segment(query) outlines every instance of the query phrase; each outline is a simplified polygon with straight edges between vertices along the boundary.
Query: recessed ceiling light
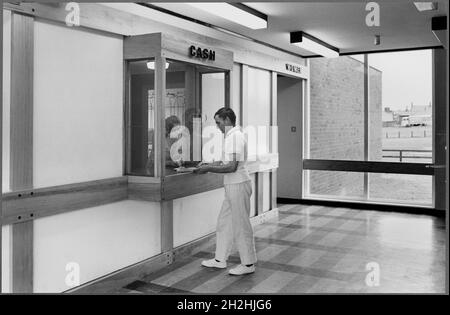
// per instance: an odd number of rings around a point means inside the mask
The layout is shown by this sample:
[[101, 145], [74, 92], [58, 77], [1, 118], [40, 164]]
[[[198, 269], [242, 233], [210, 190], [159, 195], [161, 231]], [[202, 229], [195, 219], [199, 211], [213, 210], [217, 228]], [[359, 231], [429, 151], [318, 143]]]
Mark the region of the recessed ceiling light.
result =
[[330, 58], [334, 58], [339, 57], [339, 50], [336, 48], [302, 31], [290, 32], [290, 43], [301, 48], [325, 57]]
[[206, 2], [201, 2], [197, 3], [186, 3], [189, 5], [209, 13], [242, 25], [252, 29], [262, 29], [267, 28], [267, 15], [266, 15], [240, 3]]
[[421, 12], [428, 11], [433, 11], [438, 9], [438, 3], [436, 2], [414, 2], [415, 7], [416, 5], [417, 10]]

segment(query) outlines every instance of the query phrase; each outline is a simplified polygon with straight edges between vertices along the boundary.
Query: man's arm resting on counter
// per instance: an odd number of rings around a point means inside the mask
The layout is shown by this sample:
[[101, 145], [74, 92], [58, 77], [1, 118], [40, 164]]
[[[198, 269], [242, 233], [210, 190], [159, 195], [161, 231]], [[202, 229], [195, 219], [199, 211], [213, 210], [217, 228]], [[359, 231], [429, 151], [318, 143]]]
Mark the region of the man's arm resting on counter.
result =
[[238, 160], [235, 153], [234, 155], [233, 153], [233, 160], [228, 162], [227, 164], [223, 164], [222, 162], [215, 162], [211, 164], [202, 165], [195, 171], [193, 172], [202, 174], [207, 172], [220, 173], [231, 173], [236, 171], [238, 167]]
[[238, 162], [236, 161], [230, 161], [229, 163], [220, 165], [210, 166], [209, 165], [207, 166], [208, 172], [219, 173], [231, 173], [236, 171], [238, 166]]

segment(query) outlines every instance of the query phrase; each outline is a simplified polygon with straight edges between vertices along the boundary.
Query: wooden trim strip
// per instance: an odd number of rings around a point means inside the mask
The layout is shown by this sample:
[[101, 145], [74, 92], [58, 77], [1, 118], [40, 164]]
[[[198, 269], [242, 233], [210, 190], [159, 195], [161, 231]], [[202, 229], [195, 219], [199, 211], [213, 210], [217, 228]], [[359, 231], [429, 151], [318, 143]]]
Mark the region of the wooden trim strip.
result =
[[198, 174], [182, 174], [169, 176], [165, 177], [163, 184], [162, 191], [162, 200], [170, 200], [180, 198], [191, 195], [216, 189], [223, 187], [223, 175], [211, 173], [210, 173], [200, 175]]
[[11, 190], [22, 189], [32, 187], [33, 183], [33, 107], [33, 68], [34, 22], [32, 17], [19, 14], [13, 13], [11, 19], [12, 38], [11, 43], [11, 118], [10, 130], [11, 134], [10, 147], [10, 184]]
[[12, 293], [33, 293], [33, 240], [34, 222], [31, 221], [13, 224], [12, 228]]
[[3, 194], [3, 208], [4, 212], [3, 225], [26, 221], [71, 211], [78, 210], [128, 199], [127, 188], [127, 176], [114, 178], [52, 187], [36, 189], [30, 189]]
[[163, 201], [161, 203], [161, 251], [164, 253], [173, 250], [174, 246], [173, 237], [173, 200]]
[[355, 161], [343, 160], [328, 160], [306, 159], [303, 162], [303, 168], [306, 170], [340, 171], [351, 172], [386, 173], [406, 174], [427, 175], [433, 175], [434, 173], [433, 164], [390, 162]]
[[[32, 188], [33, 184], [33, 80], [34, 58], [34, 18], [29, 16], [14, 12], [11, 16], [11, 74], [10, 143], [10, 186], [11, 190]], [[20, 222], [12, 226], [13, 235], [12, 242], [12, 293], [33, 293], [33, 222]], [[8, 223], [8, 209], [5, 205], [4, 218], [2, 224]], [[27, 208], [32, 210], [35, 205], [31, 204]]]

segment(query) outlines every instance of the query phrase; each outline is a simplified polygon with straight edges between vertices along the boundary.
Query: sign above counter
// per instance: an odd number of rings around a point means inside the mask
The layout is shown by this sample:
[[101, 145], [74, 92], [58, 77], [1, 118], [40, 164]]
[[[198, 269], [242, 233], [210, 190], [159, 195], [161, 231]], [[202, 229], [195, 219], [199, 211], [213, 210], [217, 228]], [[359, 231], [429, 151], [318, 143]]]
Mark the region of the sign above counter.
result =
[[189, 53], [191, 57], [194, 57], [202, 59], [206, 59], [214, 61], [215, 59], [215, 52], [216, 51], [205, 48], [197, 47], [193, 45], [191, 45], [189, 49]]

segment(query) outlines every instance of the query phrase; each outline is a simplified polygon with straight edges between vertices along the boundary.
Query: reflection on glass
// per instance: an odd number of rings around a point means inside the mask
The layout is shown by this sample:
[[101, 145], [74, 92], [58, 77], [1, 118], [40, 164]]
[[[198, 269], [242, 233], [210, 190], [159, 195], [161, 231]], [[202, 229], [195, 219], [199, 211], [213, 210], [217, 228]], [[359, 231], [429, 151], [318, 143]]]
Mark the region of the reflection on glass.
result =
[[148, 60], [143, 61], [133, 61], [129, 63], [130, 79], [130, 148], [131, 151], [127, 163], [127, 173], [133, 175], [141, 175], [154, 176], [154, 133], [154, 109], [155, 105], [154, 90], [154, 70], [147, 67]]

